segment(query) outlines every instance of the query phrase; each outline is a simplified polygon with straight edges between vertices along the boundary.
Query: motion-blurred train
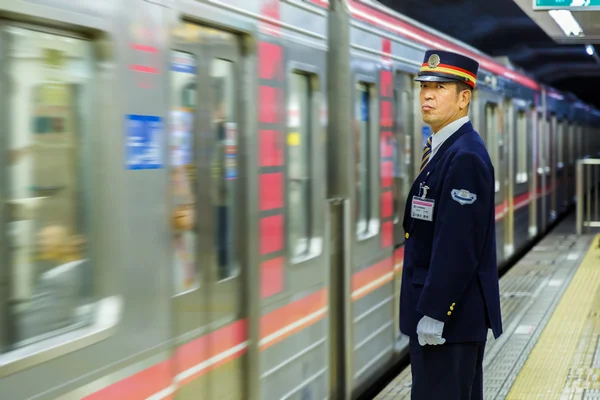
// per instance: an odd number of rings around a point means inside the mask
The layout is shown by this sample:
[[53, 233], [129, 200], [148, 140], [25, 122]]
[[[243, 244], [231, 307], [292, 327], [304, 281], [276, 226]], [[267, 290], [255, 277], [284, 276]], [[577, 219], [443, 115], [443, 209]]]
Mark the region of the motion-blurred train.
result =
[[498, 266], [540, 235], [574, 202], [574, 161], [600, 151], [599, 112], [571, 95], [545, 86], [516, 69], [369, 0], [279, 0], [0, 0], [0, 197], [0, 398], [4, 400], [39, 399], [301, 399], [356, 398], [406, 352], [407, 341], [398, 328], [399, 291], [405, 235], [401, 227], [405, 200], [430, 131], [421, 120], [417, 82], [412, 81], [428, 48], [444, 48], [477, 58], [481, 67], [469, 117], [484, 138], [495, 166]]

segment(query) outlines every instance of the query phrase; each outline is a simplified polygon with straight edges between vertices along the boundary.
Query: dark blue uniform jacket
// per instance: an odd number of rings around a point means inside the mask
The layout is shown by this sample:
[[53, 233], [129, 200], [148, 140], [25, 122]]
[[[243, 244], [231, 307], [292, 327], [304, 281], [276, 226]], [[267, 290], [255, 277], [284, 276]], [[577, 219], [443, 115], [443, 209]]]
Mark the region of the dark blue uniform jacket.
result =
[[[497, 339], [502, 333], [495, 237], [494, 172], [493, 166], [483, 141], [468, 121], [446, 140], [414, 182], [408, 197], [404, 218], [404, 229], [408, 236], [405, 243], [404, 266], [401, 289], [400, 330], [413, 339], [417, 339], [416, 329], [419, 321], [425, 315], [445, 323], [442, 336], [449, 342], [462, 342], [485, 341], [490, 327]], [[410, 217], [413, 196], [420, 196], [420, 183], [429, 187], [426, 197], [435, 201], [432, 222]]]

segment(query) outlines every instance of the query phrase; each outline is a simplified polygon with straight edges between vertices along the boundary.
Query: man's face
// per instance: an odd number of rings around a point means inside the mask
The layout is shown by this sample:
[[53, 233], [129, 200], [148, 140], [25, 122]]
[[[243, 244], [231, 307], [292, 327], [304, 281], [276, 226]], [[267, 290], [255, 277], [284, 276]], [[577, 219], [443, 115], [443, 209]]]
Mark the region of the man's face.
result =
[[443, 127], [457, 118], [460, 114], [467, 106], [470, 99], [470, 93], [467, 89], [457, 94], [457, 88], [455, 83], [449, 82], [421, 82], [420, 99], [421, 109], [423, 121], [432, 127], [435, 132], [439, 131]]

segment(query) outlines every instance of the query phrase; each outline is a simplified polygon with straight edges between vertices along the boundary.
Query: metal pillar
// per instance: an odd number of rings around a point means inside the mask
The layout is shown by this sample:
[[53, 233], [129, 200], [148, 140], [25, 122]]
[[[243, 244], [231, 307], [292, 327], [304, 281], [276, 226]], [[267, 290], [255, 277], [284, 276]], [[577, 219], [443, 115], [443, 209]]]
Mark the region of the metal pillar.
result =
[[[10, 131], [10, 125], [8, 117], [8, 101], [6, 95], [0, 104], [0, 210], [0, 353], [8, 350], [11, 343], [15, 341], [15, 334], [10, 320], [11, 308], [10, 310], [12, 260], [9, 253], [10, 247], [9, 223], [12, 218], [11, 208], [8, 203], [10, 194], [9, 173], [9, 164], [8, 153], [10, 142], [8, 135]], [[8, 42], [9, 38], [6, 31], [1, 31], [0, 37], [0, 86], [9, 82], [7, 63]]]
[[345, 0], [330, 0], [330, 8], [328, 16], [328, 56], [327, 60], [328, 66], [327, 76], [328, 128], [328, 173], [327, 194], [328, 198], [342, 197], [350, 199], [353, 195], [353, 176], [351, 172], [354, 168], [353, 158], [352, 127], [352, 109], [350, 65], [349, 12]]
[[[599, 213], [600, 205], [600, 159], [586, 158], [588, 159], [581, 159], [577, 161], [576, 178], [576, 190], [577, 194], [576, 211], [576, 231], [579, 235], [583, 233], [583, 227], [600, 227], [600, 217]], [[584, 214], [584, 206], [585, 208], [585, 217]]]
[[350, 294], [350, 279], [352, 246], [353, 238], [351, 233], [353, 197], [354, 155], [352, 127], [352, 107], [350, 65], [350, 14], [345, 0], [330, 0], [330, 7], [328, 17], [328, 58], [327, 85], [328, 117], [327, 148], [328, 166], [327, 197], [329, 201], [330, 263], [329, 286], [329, 375], [330, 399], [346, 399], [350, 397], [352, 380], [352, 341], [351, 337], [352, 305]]

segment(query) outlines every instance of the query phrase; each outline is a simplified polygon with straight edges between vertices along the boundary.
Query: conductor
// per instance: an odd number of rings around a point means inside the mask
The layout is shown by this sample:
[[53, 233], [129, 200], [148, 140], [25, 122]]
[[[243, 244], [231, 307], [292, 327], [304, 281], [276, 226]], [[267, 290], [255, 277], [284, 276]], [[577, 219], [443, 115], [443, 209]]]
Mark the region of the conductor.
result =
[[493, 166], [483, 141], [470, 122], [468, 111], [476, 81], [479, 65], [477, 61], [459, 54], [438, 50], [426, 51], [423, 64], [415, 80], [421, 82], [420, 101], [423, 121], [432, 127], [433, 134], [428, 139], [424, 149], [419, 173], [408, 195], [404, 217], [405, 243], [404, 270], [402, 278], [400, 313], [400, 328], [410, 339], [410, 354], [412, 374], [412, 399], [474, 400], [483, 398], [483, 377], [482, 364], [488, 329], [498, 338], [502, 332], [496, 252], [494, 199], [495, 193], [495, 179]]

